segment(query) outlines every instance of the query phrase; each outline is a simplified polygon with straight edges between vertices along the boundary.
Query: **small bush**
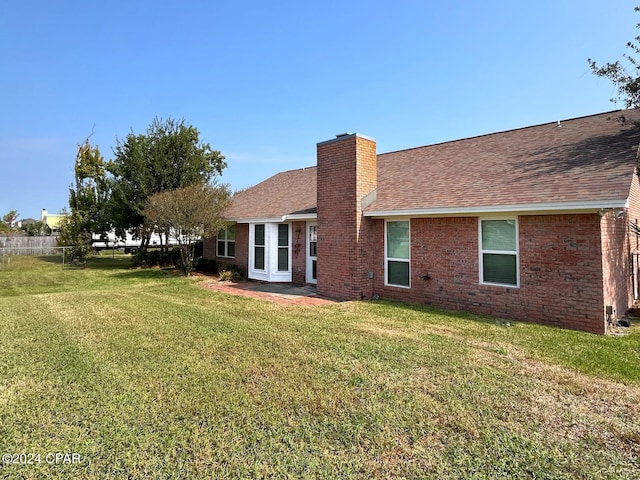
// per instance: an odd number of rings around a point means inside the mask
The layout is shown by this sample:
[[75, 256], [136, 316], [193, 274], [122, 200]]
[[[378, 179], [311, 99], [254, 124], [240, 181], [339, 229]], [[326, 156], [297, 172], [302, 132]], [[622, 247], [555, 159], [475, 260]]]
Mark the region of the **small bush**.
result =
[[135, 254], [133, 262], [135, 266], [144, 267], [153, 267], [157, 266], [164, 267], [180, 267], [181, 263], [180, 251], [179, 247], [175, 247], [167, 252], [159, 249], [145, 250], [147, 251], [140, 250]]
[[239, 267], [234, 264], [230, 263], [228, 264], [224, 263], [220, 263], [218, 271], [219, 279], [221, 281], [231, 281], [236, 282], [244, 279], [244, 273]]
[[228, 270], [224, 270], [224, 271], [219, 272], [219, 281], [235, 281], [237, 280], [233, 277], [238, 277], [232, 271]]
[[91, 252], [91, 246], [84, 244], [86, 245], [73, 246], [70, 250], [70, 256], [69, 263], [73, 265], [85, 265], [88, 257]]
[[181, 255], [181, 251], [180, 247], [176, 246], [175, 245], [168, 253], [168, 259], [169, 264], [180, 268], [182, 267]]
[[218, 273], [218, 265], [216, 260], [212, 259], [198, 258], [196, 265], [196, 270], [201, 272]]
[[199, 258], [203, 256], [204, 252], [204, 244], [202, 240], [195, 242], [194, 255], [195, 258]]

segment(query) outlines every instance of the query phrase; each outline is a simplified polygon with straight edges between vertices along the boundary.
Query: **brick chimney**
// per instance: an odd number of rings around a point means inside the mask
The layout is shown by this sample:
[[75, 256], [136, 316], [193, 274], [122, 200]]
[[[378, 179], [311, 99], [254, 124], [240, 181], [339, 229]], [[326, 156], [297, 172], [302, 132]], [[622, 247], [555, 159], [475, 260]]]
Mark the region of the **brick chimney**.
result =
[[321, 295], [340, 300], [350, 300], [371, 297], [373, 290], [373, 281], [368, 274], [372, 269], [372, 251], [373, 221], [362, 216], [361, 200], [377, 186], [377, 163], [376, 144], [374, 140], [358, 134], [342, 134], [333, 139], [317, 144], [317, 206], [318, 244], [317, 291]]

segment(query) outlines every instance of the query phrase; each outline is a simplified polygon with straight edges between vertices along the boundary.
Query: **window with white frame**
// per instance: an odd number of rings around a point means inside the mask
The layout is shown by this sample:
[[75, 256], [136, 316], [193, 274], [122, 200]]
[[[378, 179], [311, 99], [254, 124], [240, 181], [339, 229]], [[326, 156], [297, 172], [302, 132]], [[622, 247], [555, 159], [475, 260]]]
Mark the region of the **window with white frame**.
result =
[[480, 221], [479, 235], [480, 251], [480, 283], [519, 287], [518, 228], [517, 219], [486, 219]]
[[254, 228], [254, 239], [253, 243], [254, 247], [254, 263], [253, 267], [257, 270], [265, 270], [265, 224], [256, 224]]
[[230, 225], [228, 228], [222, 229], [218, 232], [217, 241], [217, 257], [235, 257], [235, 225]]
[[409, 221], [385, 221], [385, 284], [392, 286], [410, 287], [410, 230]]
[[278, 224], [278, 235], [277, 268], [278, 272], [289, 271], [289, 224]]

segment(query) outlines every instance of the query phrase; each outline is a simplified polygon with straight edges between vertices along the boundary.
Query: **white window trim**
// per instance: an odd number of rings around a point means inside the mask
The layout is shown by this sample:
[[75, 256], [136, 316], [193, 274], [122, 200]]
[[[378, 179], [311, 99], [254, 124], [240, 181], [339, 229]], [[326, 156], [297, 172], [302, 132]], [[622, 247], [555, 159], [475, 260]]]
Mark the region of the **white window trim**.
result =
[[[410, 218], [406, 220], [385, 220], [384, 237], [384, 285], [398, 288], [411, 289], [411, 223]], [[387, 243], [388, 235], [387, 226], [389, 222], [407, 222], [409, 227], [409, 259], [401, 258], [387, 257]], [[406, 262], [409, 266], [408, 285], [401, 285], [389, 283], [388, 278], [388, 261]]]
[[[249, 278], [256, 279], [264, 279], [258, 277], [266, 274], [266, 269], [268, 265], [268, 259], [266, 250], [268, 241], [267, 237], [268, 233], [267, 229], [266, 224], [256, 223], [258, 224], [249, 224], [249, 255], [248, 274]], [[256, 225], [265, 225], [265, 269], [256, 269], [255, 266], [255, 229]]]
[[[493, 217], [484, 217], [478, 219], [478, 240], [479, 274], [479, 283], [482, 285], [498, 286], [508, 288], [520, 288], [520, 264], [519, 223], [517, 217], [491, 216]], [[515, 222], [515, 239], [516, 249], [515, 251], [493, 250], [484, 250], [482, 243], [482, 221], [491, 221], [492, 220], [510, 220]], [[483, 254], [490, 254], [511, 255], [516, 257], [516, 284], [509, 284], [490, 282], [484, 281]]]
[[[275, 237], [275, 250], [276, 254], [275, 267], [275, 271], [279, 274], [284, 274], [291, 273], [292, 269], [292, 225], [287, 223], [280, 223], [276, 224]], [[279, 270], [278, 267], [279, 250], [286, 247], [287, 253], [287, 270]], [[279, 229], [280, 225], [287, 225], [287, 246], [280, 246], [278, 242], [279, 242]]]
[[[219, 237], [217, 238], [216, 243], [216, 256], [219, 258], [235, 258], [235, 254], [234, 256], [228, 255], [228, 249], [229, 243], [233, 242], [235, 247], [235, 239], [231, 240], [227, 239], [228, 233], [228, 228], [230, 227], [225, 227], [227, 228], [223, 229], [225, 237], [222, 239]], [[220, 242], [221, 240], [224, 244], [224, 248], [225, 254], [223, 255], [218, 255], [218, 242]]]

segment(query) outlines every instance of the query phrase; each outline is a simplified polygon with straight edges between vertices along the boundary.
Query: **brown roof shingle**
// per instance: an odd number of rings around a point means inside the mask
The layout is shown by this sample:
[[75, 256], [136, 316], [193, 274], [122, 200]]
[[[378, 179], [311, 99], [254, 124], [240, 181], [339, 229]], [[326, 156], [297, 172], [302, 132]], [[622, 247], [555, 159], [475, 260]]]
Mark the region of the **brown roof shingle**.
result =
[[247, 220], [261, 218], [280, 218], [286, 215], [316, 213], [316, 167], [308, 167], [300, 169], [282, 172], [277, 174], [254, 186], [235, 195], [232, 204], [225, 213], [225, 217], [235, 220]]
[[[628, 196], [640, 141], [640, 110], [627, 110], [622, 112], [612, 112], [545, 124], [378, 155], [378, 171], [376, 200], [366, 208], [366, 213], [445, 209], [451, 211], [476, 207], [502, 207], [569, 202], [575, 203], [614, 200], [625, 200]], [[226, 214], [227, 218], [241, 221], [262, 218], [280, 218], [289, 214], [316, 213], [316, 166], [282, 172], [236, 195]], [[628, 121], [623, 124], [618, 119], [622, 113]]]
[[[378, 155], [378, 176], [377, 199], [367, 210], [378, 211], [520, 205], [526, 204], [627, 199], [640, 141], [640, 128], [634, 122], [640, 121], [640, 109], [621, 112], [613, 112], [546, 124], [450, 142]], [[623, 125], [618, 118], [623, 113], [628, 121]]]

